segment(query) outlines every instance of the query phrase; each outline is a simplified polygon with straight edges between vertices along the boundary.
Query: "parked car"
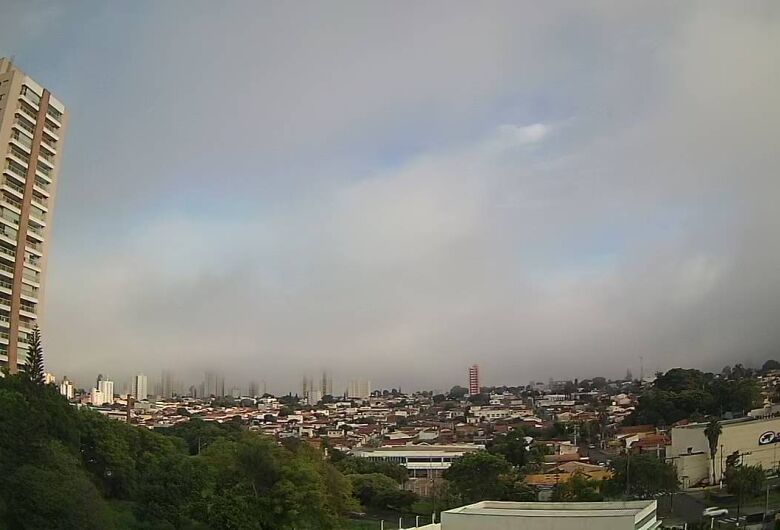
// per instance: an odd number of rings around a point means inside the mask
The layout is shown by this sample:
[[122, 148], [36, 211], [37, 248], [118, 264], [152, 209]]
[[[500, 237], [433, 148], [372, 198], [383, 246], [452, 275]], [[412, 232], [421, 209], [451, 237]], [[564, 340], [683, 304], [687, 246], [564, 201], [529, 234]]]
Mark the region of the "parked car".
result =
[[719, 517], [723, 516], [728, 515], [729, 511], [725, 508], [713, 507], [709, 507], [704, 509], [702, 513], [702, 517]]

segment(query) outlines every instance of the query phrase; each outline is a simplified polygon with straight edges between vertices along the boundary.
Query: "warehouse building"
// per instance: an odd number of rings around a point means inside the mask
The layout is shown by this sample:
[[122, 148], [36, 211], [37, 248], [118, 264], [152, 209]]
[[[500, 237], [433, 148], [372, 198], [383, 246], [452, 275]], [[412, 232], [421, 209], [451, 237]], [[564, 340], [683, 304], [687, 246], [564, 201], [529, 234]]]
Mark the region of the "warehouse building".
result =
[[[759, 465], [767, 470], [777, 468], [780, 455], [780, 417], [756, 418], [747, 418], [721, 421], [722, 433], [719, 437], [715, 457], [715, 483], [720, 482], [726, 469], [726, 463], [730, 456], [737, 459], [738, 463], [745, 465]], [[667, 453], [667, 460], [673, 461], [677, 470], [677, 474], [683, 488], [687, 488], [710, 483], [712, 472], [708, 441], [704, 433], [707, 423], [695, 423], [672, 428], [672, 436], [671, 445]]]

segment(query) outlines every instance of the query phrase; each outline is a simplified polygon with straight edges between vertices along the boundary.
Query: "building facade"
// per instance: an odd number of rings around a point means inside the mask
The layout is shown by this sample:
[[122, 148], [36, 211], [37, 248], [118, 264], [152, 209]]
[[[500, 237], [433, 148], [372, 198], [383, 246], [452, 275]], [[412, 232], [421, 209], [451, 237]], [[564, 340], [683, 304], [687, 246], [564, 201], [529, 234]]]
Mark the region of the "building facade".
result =
[[470, 395], [476, 395], [480, 393], [481, 386], [479, 369], [479, 365], [475, 364], [469, 367], [468, 374], [468, 387]]
[[132, 389], [132, 393], [133, 397], [137, 400], [146, 400], [148, 397], [148, 378], [143, 374], [138, 374], [133, 378]]
[[441, 515], [441, 523], [420, 527], [420, 530], [575, 530], [588, 529], [611, 530], [654, 530], [661, 527], [661, 522], [657, 517], [657, 501], [605, 502], [559, 502], [555, 503], [537, 502], [528, 503], [516, 502], [483, 501], [478, 503], [445, 511]]
[[0, 362], [15, 374], [24, 360], [28, 341], [41, 312], [51, 217], [67, 119], [66, 108], [53, 95], [5, 58], [0, 58], [0, 148], [3, 154], [0, 200]]
[[[739, 463], [745, 465], [759, 465], [766, 470], [780, 468], [780, 417], [762, 418], [748, 418], [721, 421], [722, 432], [719, 437], [714, 462], [715, 483], [720, 482], [726, 470], [726, 462], [730, 456], [735, 455]], [[673, 428], [671, 432], [671, 445], [667, 450], [667, 459], [674, 462], [681, 485], [685, 488], [711, 482], [713, 473], [708, 441], [704, 433], [707, 423], [695, 423]]]
[[114, 382], [106, 378], [105, 378], [98, 382], [98, 389], [101, 393], [104, 401], [100, 404], [109, 403], [109, 404], [113, 403], [114, 393]]
[[410, 445], [406, 446], [388, 446], [376, 448], [363, 447], [352, 450], [353, 456], [365, 458], [373, 461], [394, 463], [405, 467], [409, 473], [409, 478], [431, 478], [441, 476], [442, 472], [450, 467], [454, 461], [460, 458], [465, 454], [481, 450], [484, 446], [472, 445]]
[[348, 389], [348, 398], [359, 398], [364, 399], [370, 397], [371, 393], [371, 382], [367, 380], [353, 380], [349, 382]]

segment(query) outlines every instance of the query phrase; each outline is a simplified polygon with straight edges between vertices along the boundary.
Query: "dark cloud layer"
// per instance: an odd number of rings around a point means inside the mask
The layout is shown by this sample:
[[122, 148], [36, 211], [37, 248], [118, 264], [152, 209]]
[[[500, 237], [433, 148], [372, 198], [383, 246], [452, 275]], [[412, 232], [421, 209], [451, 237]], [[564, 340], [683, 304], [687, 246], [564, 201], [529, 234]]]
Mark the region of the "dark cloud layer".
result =
[[50, 364], [55, 371], [86, 379], [107, 371], [120, 380], [134, 371], [173, 368], [186, 380], [196, 380], [204, 369], [221, 368], [234, 383], [265, 379], [273, 391], [293, 389], [302, 373], [330, 368], [338, 384], [362, 376], [384, 386], [445, 387], [463, 380], [466, 365], [479, 361], [487, 383], [524, 383], [531, 379], [621, 374], [644, 358], [647, 372], [679, 365], [718, 369], [725, 363], [755, 362], [780, 354], [780, 258], [777, 167], [780, 160], [780, 10], [775, 2], [637, 3], [377, 3], [351, 2], [322, 4], [139, 2], [119, 7], [97, 2], [12, 2], [0, 23], [0, 49], [61, 96], [74, 114], [57, 207], [45, 326]]

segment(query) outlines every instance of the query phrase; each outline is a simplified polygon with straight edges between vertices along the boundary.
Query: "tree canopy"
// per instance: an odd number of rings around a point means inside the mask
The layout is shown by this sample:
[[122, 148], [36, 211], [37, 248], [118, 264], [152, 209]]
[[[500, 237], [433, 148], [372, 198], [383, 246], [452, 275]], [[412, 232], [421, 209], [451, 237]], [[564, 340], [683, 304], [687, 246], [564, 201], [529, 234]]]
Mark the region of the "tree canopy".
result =
[[[162, 434], [111, 420], [97, 412], [73, 408], [52, 385], [38, 385], [24, 373], [0, 379], [0, 530], [49, 528], [68, 529], [205, 529], [210, 528], [304, 530], [343, 528], [342, 514], [355, 510], [358, 500], [352, 493], [352, 482], [314, 448], [304, 442], [282, 446], [262, 435], [243, 430], [236, 424], [215, 424], [193, 419]], [[410, 497], [401, 490], [396, 479], [381, 474], [382, 487], [377, 487], [371, 502], [406, 506]]]

